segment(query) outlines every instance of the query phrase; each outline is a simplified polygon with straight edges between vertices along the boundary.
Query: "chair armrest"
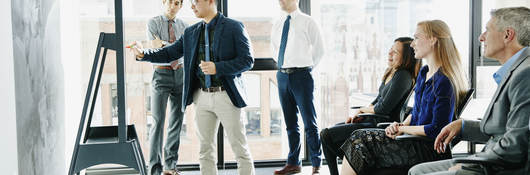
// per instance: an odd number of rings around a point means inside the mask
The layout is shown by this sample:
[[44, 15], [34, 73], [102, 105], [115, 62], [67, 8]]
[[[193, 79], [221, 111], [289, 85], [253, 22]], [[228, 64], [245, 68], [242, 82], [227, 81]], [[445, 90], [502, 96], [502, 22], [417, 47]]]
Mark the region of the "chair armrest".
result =
[[511, 167], [514, 165], [509, 165], [506, 163], [500, 160], [495, 160], [482, 157], [474, 156], [469, 156], [471, 157], [457, 158], [453, 159], [454, 163], [462, 163], [479, 164], [488, 167], [494, 166], [505, 167]]
[[393, 123], [391, 122], [382, 122], [380, 123], [379, 123], [375, 126], [378, 128], [385, 128], [389, 126], [389, 125]]
[[404, 134], [399, 136], [398, 137], [397, 135], [396, 140], [417, 140], [426, 141], [430, 141], [434, 142], [435, 141], [431, 138], [426, 136], [420, 136], [414, 135]]
[[[511, 174], [509, 173], [519, 174], [523, 171], [529, 167], [525, 167], [526, 161], [521, 163], [511, 163], [505, 162], [499, 159], [490, 159], [473, 155], [475, 156], [471, 156], [463, 158], [457, 158], [453, 159], [454, 164], [455, 163], [474, 164], [478, 164], [485, 171], [486, 175], [491, 174], [501, 173], [502, 171], [502, 174]], [[499, 171], [498, 167], [502, 167], [500, 171]]]
[[364, 113], [362, 114], [358, 114], [358, 117], [369, 118], [379, 119], [381, 121], [386, 120], [386, 121], [390, 120], [390, 116], [386, 115], [376, 114], [368, 114]]
[[351, 109], [358, 109], [364, 107], [362, 106], [352, 106]]

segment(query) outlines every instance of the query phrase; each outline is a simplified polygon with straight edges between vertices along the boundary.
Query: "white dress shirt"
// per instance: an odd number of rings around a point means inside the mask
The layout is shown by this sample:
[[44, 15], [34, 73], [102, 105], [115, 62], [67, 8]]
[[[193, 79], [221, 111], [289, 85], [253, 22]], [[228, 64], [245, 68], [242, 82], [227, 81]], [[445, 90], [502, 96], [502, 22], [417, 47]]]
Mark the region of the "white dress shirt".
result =
[[279, 48], [281, 41], [281, 37], [284, 23], [288, 15], [291, 16], [287, 42], [284, 55], [284, 60], [282, 68], [307, 67], [316, 67], [320, 61], [324, 54], [323, 40], [320, 29], [314, 19], [297, 9], [293, 12], [289, 14], [283, 12], [282, 17], [273, 24], [271, 35], [271, 46], [274, 60], [278, 61]]

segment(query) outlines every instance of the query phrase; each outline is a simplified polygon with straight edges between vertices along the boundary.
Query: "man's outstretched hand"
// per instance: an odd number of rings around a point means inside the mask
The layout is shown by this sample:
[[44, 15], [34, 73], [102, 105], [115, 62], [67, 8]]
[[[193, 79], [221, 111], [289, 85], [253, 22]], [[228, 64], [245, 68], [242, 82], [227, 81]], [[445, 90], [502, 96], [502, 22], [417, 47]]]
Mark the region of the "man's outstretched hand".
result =
[[144, 57], [143, 51], [143, 47], [141, 43], [142, 42], [138, 42], [134, 41], [134, 42], [126, 46], [126, 48], [128, 48], [133, 51], [134, 54], [136, 58], [140, 59]]

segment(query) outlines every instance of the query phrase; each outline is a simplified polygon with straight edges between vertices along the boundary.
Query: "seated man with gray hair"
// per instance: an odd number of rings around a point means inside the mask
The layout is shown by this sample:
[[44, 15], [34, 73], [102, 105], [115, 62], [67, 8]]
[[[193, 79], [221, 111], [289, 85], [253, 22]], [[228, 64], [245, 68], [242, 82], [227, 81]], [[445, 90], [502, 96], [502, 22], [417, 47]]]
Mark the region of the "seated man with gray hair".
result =
[[[530, 9], [526, 7], [514, 7], [497, 9], [491, 12], [491, 17], [486, 26], [486, 31], [480, 35], [479, 40], [484, 43], [484, 56], [498, 60], [502, 65], [500, 69], [494, 73], [493, 77], [498, 86], [490, 104], [482, 120], [478, 121], [465, 120], [459, 119], [444, 127], [435, 140], [434, 149], [439, 152], [445, 152], [447, 147], [455, 136], [460, 136], [463, 140], [487, 143], [483, 151], [472, 156], [489, 160], [496, 160], [521, 168], [513, 174], [524, 174], [524, 166], [527, 161], [528, 144], [530, 134], [529, 127], [530, 105], [530, 63], [530, 52], [528, 48], [530, 41]], [[425, 163], [414, 166], [409, 171], [410, 175], [424, 174], [439, 175], [470, 174], [483, 174], [482, 169], [473, 164], [456, 164], [452, 159]], [[508, 167], [490, 167], [497, 170], [506, 170]]]

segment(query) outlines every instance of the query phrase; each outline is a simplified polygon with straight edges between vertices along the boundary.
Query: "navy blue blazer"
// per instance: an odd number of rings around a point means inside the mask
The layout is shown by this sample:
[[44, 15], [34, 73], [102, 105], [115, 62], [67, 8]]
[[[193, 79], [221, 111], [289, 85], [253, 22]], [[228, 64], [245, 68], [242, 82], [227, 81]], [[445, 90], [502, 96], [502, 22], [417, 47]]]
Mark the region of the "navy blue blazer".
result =
[[[219, 13], [218, 13], [216, 26], [215, 24], [214, 39], [212, 45], [213, 59], [218, 60], [215, 64], [217, 72], [215, 76], [221, 80], [233, 105], [239, 108], [245, 107], [247, 99], [244, 82], [241, 74], [253, 67], [254, 59], [251, 53], [251, 46], [249, 38], [244, 26], [241, 22], [228, 18]], [[193, 93], [200, 88], [200, 82], [196, 75], [195, 71], [200, 68], [192, 67], [195, 62], [198, 46], [198, 42], [203, 22], [199, 22], [187, 28], [184, 33], [175, 43], [160, 49], [151, 49], [144, 51], [144, 58], [140, 61], [146, 61], [158, 63], [167, 63], [178, 59], [183, 56], [184, 58], [184, 77], [183, 102], [182, 111], [185, 111], [186, 106], [193, 102]]]

